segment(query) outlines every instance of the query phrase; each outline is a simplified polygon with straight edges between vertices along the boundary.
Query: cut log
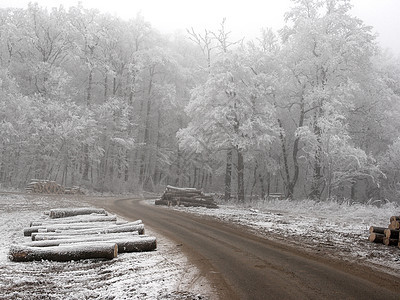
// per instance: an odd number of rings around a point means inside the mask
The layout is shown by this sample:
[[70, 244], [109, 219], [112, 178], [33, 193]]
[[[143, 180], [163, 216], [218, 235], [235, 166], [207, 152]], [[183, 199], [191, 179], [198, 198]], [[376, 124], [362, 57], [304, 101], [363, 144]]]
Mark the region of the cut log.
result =
[[190, 192], [165, 192], [162, 197], [165, 199], [169, 199], [177, 197], [197, 197], [201, 196], [201, 192], [196, 193]]
[[214, 197], [210, 194], [205, 195], [202, 191], [195, 188], [180, 188], [167, 185], [166, 189], [160, 199], [155, 201], [155, 205], [166, 205], [170, 206], [171, 205], [176, 206], [174, 205], [194, 206], [198, 207], [198, 206], [210, 208], [217, 208], [218, 206], [214, 201]]
[[61, 218], [74, 216], [81, 215], [87, 215], [94, 214], [103, 215], [107, 215], [107, 213], [104, 209], [92, 208], [88, 207], [90, 208], [69, 208], [61, 209], [63, 208], [57, 209], [51, 209], [50, 212], [50, 218], [54, 219], [55, 218]]
[[31, 222], [30, 226], [40, 226], [46, 224], [53, 224], [64, 223], [62, 224], [79, 223], [100, 222], [116, 222], [118, 218], [114, 215], [107, 216], [87, 215], [79, 215], [81, 216], [65, 217], [66, 218], [49, 219], [34, 221]]
[[390, 218], [390, 222], [395, 221], [400, 221], [400, 216], [391, 216]]
[[383, 243], [383, 238], [385, 237], [384, 234], [376, 233], [370, 233], [369, 237], [369, 241], [371, 242], [378, 243]]
[[392, 221], [391, 221], [389, 226], [388, 227], [389, 229], [398, 230], [400, 229], [400, 221], [394, 221], [396, 220]]
[[155, 205], [165, 205], [169, 206], [170, 204], [168, 200], [158, 199], [159, 200], [155, 200]]
[[139, 237], [143, 237], [147, 235], [139, 235], [138, 232], [123, 232], [121, 233], [106, 234], [98, 235], [67, 235], [60, 233], [49, 233], [43, 234], [37, 233], [33, 233], [34, 237], [32, 240], [35, 241], [59, 240], [72, 239], [76, 239], [80, 238], [85, 239], [90, 242], [92, 238], [96, 238], [96, 240], [109, 240], [121, 238]]
[[380, 227], [372, 226], [369, 228], [369, 231], [370, 233], [374, 233], [385, 234], [385, 230], [388, 228]]
[[66, 230], [61, 232], [70, 233], [75, 233], [79, 235], [84, 234], [107, 234], [111, 233], [130, 232], [137, 232], [141, 235], [145, 234], [144, 233], [144, 225], [142, 224], [138, 224], [134, 222], [130, 223], [129, 223], [121, 225], [115, 225], [104, 228], [83, 229], [79, 230]]
[[387, 238], [398, 239], [399, 239], [399, 233], [400, 231], [398, 230], [389, 229], [385, 229], [385, 232], [384, 233]]
[[[98, 228], [75, 230], [65, 230], [47, 233], [40, 233], [42, 235], [50, 235], [48, 236], [54, 235], [52, 236], [59, 235], [79, 235], [102, 234], [119, 233], [126, 232], [136, 232], [140, 235], [144, 235], [144, 225], [142, 224], [135, 224], [131, 225], [128, 223], [129, 224], [111, 226], [104, 228]], [[31, 237], [33, 242], [34, 241], [36, 240], [36, 237], [39, 233], [32, 233]]]
[[218, 208], [218, 205], [210, 203], [203, 203], [187, 202], [181, 202], [180, 204], [186, 207], [197, 207], [214, 208]]
[[152, 251], [156, 249], [156, 238], [147, 236], [134, 236], [129, 236], [112, 237], [102, 236], [86, 236], [81, 238], [52, 240], [36, 241], [29, 243], [24, 244], [25, 246], [34, 247], [49, 247], [60, 246], [68, 244], [84, 243], [98, 241], [102, 242], [107, 241], [115, 243], [118, 245], [118, 253], [131, 252], [135, 252]]
[[53, 247], [39, 248], [41, 247], [32, 247], [20, 245], [11, 245], [9, 253], [9, 259], [18, 262], [39, 261], [43, 260], [60, 261], [66, 261], [86, 259], [112, 259], [117, 257], [118, 247], [116, 243], [108, 242], [98, 242], [96, 243], [84, 243]]
[[[111, 226], [116, 226], [115, 222], [90, 222], [88, 223], [81, 223], [59, 224], [53, 224], [36, 226], [32, 226], [24, 229], [24, 236], [31, 236], [31, 234], [37, 232], [41, 229], [43, 229], [47, 231], [48, 232], [53, 232], [65, 230], [91, 229], [96, 228], [107, 228]], [[139, 223], [133, 223], [135, 224], [141, 224]]]
[[384, 237], [383, 239], [383, 243], [387, 246], [398, 246], [399, 240], [400, 239], [395, 239]]
[[167, 185], [166, 189], [167, 191], [184, 192], [202, 192], [198, 190], [199, 189], [193, 188], [181, 188], [169, 185]]

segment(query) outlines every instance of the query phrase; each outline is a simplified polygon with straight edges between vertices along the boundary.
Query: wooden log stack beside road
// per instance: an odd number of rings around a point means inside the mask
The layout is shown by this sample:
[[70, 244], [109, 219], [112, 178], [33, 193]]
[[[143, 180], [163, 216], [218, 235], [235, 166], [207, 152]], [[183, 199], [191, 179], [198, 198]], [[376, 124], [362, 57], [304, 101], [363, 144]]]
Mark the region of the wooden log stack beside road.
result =
[[35, 179], [31, 179], [31, 182], [27, 185], [25, 189], [27, 193], [42, 194], [64, 194], [83, 195], [84, 193], [81, 189], [81, 188], [77, 186], [71, 187], [65, 187], [61, 185], [56, 183], [55, 181], [45, 180]]
[[29, 236], [32, 241], [23, 244], [10, 246], [9, 255], [10, 260], [18, 262], [24, 262], [36, 260], [42, 260], [65, 261], [85, 259], [112, 259], [116, 257], [118, 253], [132, 252], [153, 251], [157, 248], [156, 237], [144, 236], [144, 226], [141, 220], [132, 222], [118, 221], [116, 216], [112, 216], [103, 209], [91, 208], [70, 208], [68, 209], [57, 209], [51, 210], [47, 216], [36, 221], [32, 221], [30, 227], [24, 228], [24, 235]]
[[186, 207], [188, 206], [201, 207], [214, 208], [218, 208], [217, 204], [215, 203], [213, 195], [208, 195], [203, 193], [202, 191], [195, 188], [181, 188], [168, 185], [166, 189], [160, 199], [155, 201], [155, 205], [179, 206], [181, 205]]
[[371, 226], [369, 230], [370, 234], [369, 237], [369, 241], [376, 243], [382, 243], [386, 245], [387, 246], [398, 246], [400, 249], [400, 244], [399, 240], [400, 234], [400, 216], [391, 216], [389, 222], [390, 222], [387, 228], [381, 227]]

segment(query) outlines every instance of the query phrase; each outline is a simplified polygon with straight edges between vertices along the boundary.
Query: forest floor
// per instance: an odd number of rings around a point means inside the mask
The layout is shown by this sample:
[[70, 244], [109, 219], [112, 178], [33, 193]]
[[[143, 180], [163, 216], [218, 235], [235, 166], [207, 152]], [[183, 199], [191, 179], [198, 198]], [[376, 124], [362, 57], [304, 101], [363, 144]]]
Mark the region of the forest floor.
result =
[[[146, 234], [157, 236], [157, 250], [150, 252], [121, 254], [115, 259], [109, 261], [93, 260], [85, 260], [77, 262], [54, 262], [44, 261], [24, 263], [11, 262], [7, 259], [10, 243], [22, 243], [31, 239], [23, 236], [23, 228], [29, 226], [30, 221], [39, 219], [43, 212], [52, 208], [88, 206], [79, 198], [72, 196], [40, 196], [16, 194], [0, 194], [0, 231], [2, 235], [0, 241], [0, 299], [209, 299], [209, 284], [203, 279], [199, 279], [197, 268], [192, 265], [176, 245], [166, 238], [155, 234], [145, 226]], [[195, 278], [196, 284], [192, 284]]]
[[[334, 201], [322, 202], [317, 202], [309, 200], [271, 200], [247, 203], [246, 205], [223, 203], [218, 209], [174, 207], [173, 209], [192, 213], [198, 215], [212, 217], [247, 229], [257, 235], [270, 239], [317, 254], [365, 265], [396, 276], [400, 275], [400, 249], [393, 246], [389, 247], [382, 244], [376, 244], [368, 241], [369, 231], [370, 226], [388, 227], [390, 216], [400, 215], [400, 206], [390, 203], [378, 205], [339, 203]], [[148, 204], [153, 203], [149, 199]]]

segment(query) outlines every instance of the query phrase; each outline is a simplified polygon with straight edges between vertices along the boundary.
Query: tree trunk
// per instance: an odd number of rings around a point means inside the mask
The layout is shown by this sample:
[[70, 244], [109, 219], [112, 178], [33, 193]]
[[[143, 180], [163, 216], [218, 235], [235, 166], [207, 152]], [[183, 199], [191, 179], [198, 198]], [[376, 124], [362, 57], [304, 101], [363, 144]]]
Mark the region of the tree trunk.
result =
[[225, 176], [225, 200], [227, 201], [231, 199], [231, 184], [232, 166], [232, 149], [229, 149], [227, 153], [226, 167]]
[[105, 70], [104, 85], [104, 102], [107, 102], [108, 94], [108, 78], [107, 69]]
[[85, 243], [65, 246], [39, 248], [41, 247], [31, 247], [19, 245], [13, 245], [10, 247], [9, 256], [10, 260], [18, 262], [37, 261], [45, 260], [65, 262], [66, 261], [86, 259], [112, 259], [117, 257], [118, 247], [116, 243], [108, 242]]
[[315, 151], [314, 160], [314, 166], [312, 183], [311, 187], [310, 198], [313, 199], [319, 199], [321, 196], [322, 191], [321, 190], [322, 168], [322, 152], [323, 154], [322, 145], [322, 134], [320, 126], [318, 124], [318, 117], [321, 113], [320, 111], [319, 114], [315, 113], [314, 120], [314, 133], [316, 137], [317, 143], [317, 147]]
[[[86, 181], [89, 181], [89, 170], [90, 166], [89, 161], [89, 148], [87, 144], [85, 144], [84, 147], [84, 162], [83, 170], [82, 179]], [[65, 179], [66, 181], [66, 178]]]
[[[264, 201], [266, 194], [265, 187], [264, 178], [260, 172], [259, 177], [261, 192], [261, 199], [263, 199]], [[270, 176], [268, 172], [268, 187], [267, 192], [269, 195], [269, 193]]]
[[238, 199], [240, 202], [244, 202], [245, 200], [244, 180], [244, 160], [242, 151], [239, 149], [237, 149], [237, 153], [238, 171], [237, 177], [238, 183]]
[[88, 81], [87, 94], [86, 103], [87, 107], [90, 107], [92, 103], [91, 102], [91, 96], [93, 80], [93, 70], [94, 69], [90, 68], [88, 77]]
[[253, 175], [253, 182], [250, 193], [250, 200], [254, 199], [253, 198], [254, 189], [257, 183], [257, 174], [258, 164], [256, 161], [256, 164], [254, 168]]
[[142, 185], [145, 185], [147, 180], [146, 176], [149, 168], [147, 158], [150, 158], [150, 153], [151, 149], [150, 144], [150, 118], [152, 106], [152, 97], [151, 97], [153, 85], [153, 79], [155, 70], [155, 66], [152, 66], [149, 70], [150, 76], [147, 94], [147, 102], [145, 119], [144, 138], [144, 143], [145, 151], [142, 152], [140, 172], [140, 181]]

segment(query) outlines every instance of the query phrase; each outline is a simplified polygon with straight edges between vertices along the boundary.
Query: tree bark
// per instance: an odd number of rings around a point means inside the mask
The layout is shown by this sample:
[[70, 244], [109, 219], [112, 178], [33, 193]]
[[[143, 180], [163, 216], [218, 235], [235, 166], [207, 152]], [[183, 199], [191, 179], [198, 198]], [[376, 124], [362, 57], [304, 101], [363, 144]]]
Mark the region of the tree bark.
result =
[[103, 209], [91, 208], [67, 208], [65, 209], [51, 209], [50, 211], [50, 215], [49, 215], [51, 219], [68, 217], [82, 215], [87, 215], [94, 214], [107, 216], [107, 212]]
[[227, 201], [231, 199], [231, 183], [232, 165], [232, 149], [229, 149], [227, 153], [226, 167], [225, 176], [225, 200]]
[[244, 160], [242, 151], [239, 149], [237, 149], [237, 153], [238, 169], [237, 179], [238, 181], [238, 199], [240, 202], [244, 202], [245, 200], [244, 178]]
[[146, 235], [139, 235], [138, 232], [121, 232], [119, 233], [115, 233], [95, 235], [94, 234], [82, 235], [68, 235], [64, 233], [58, 233], [44, 234], [34, 233], [35, 237], [33, 241], [34, 242], [52, 240], [58, 240], [81, 239], [87, 238], [89, 242], [91, 239], [98, 238], [95, 240], [102, 240], [107, 241], [115, 239], [119, 239], [135, 237], [141, 237]]
[[398, 246], [399, 240], [400, 239], [396, 239], [384, 237], [383, 239], [383, 243], [387, 246]]
[[388, 228], [380, 227], [372, 226], [369, 228], [369, 231], [370, 233], [374, 233], [385, 234], [385, 230]]
[[389, 229], [385, 229], [384, 233], [387, 238], [395, 239], [399, 239], [399, 233], [400, 231], [398, 230]]
[[34, 247], [48, 247], [61, 246], [69, 244], [81, 243], [88, 242], [103, 242], [105, 241], [115, 243], [118, 245], [118, 253], [132, 252], [136, 252], [151, 251], [156, 249], [156, 238], [147, 236], [146, 237], [142, 236], [117, 236], [85, 236], [81, 238], [69, 239], [48, 240], [36, 241], [24, 244], [25, 246]]
[[93, 228], [87, 229], [65, 230], [61, 230], [56, 232], [42, 233], [32, 233], [31, 237], [34, 242], [37, 236], [50, 236], [65, 235], [78, 236], [94, 234], [108, 234], [115, 233], [132, 232], [136, 232], [140, 235], [144, 234], [144, 224], [131, 224], [129, 223], [127, 224], [110, 226], [105, 228]]
[[[284, 178], [285, 182], [285, 197], [289, 199], [293, 198], [294, 190], [298, 180], [300, 168], [299, 169], [298, 156], [300, 139], [299, 135], [295, 137], [292, 151], [292, 156], [294, 171], [292, 178], [291, 178], [289, 170], [289, 166], [287, 157], [288, 157], [285, 138], [283, 133], [284, 129], [282, 123], [280, 119], [278, 119], [278, 124], [280, 128], [280, 138], [281, 142], [282, 154], [284, 161], [284, 166], [285, 174]], [[304, 99], [302, 95], [300, 99], [300, 104], [299, 119], [297, 127], [299, 128], [304, 125], [305, 114], [304, 105]]]
[[80, 216], [75, 216], [63, 218], [49, 219], [44, 220], [32, 221], [29, 226], [53, 225], [58, 224], [67, 224], [80, 223], [101, 222], [114, 222], [114, 224], [117, 220], [117, 216], [104, 216], [84, 215], [78, 215]]
[[24, 228], [24, 236], [31, 236], [32, 233], [39, 232], [39, 230], [45, 229], [47, 233], [48, 232], [54, 232], [64, 230], [76, 230], [85, 229], [102, 228], [106, 228], [110, 226], [115, 225], [115, 222], [109, 223], [111, 222], [102, 222], [101, 224], [93, 222], [91, 223], [79, 223], [61, 224], [63, 223], [57, 224], [46, 224], [37, 226], [33, 226], [26, 228]]
[[369, 240], [370, 242], [379, 243], [383, 243], [383, 240], [385, 236], [383, 234], [377, 233], [371, 233], [369, 236]]
[[322, 168], [322, 134], [320, 126], [318, 124], [318, 116], [322, 114], [321, 113], [320, 111], [317, 115], [317, 112], [314, 117], [314, 133], [316, 137], [317, 143], [317, 144], [314, 157], [314, 163], [313, 178], [311, 187], [310, 198], [313, 199], [319, 199], [321, 196], [322, 191], [321, 190]]
[[118, 247], [116, 243], [108, 242], [85, 243], [65, 246], [39, 248], [41, 247], [31, 247], [19, 245], [12, 245], [9, 252], [9, 256], [10, 260], [17, 262], [39, 261], [43, 260], [58, 261], [62, 262], [66, 261], [86, 259], [112, 259], [117, 257]]

